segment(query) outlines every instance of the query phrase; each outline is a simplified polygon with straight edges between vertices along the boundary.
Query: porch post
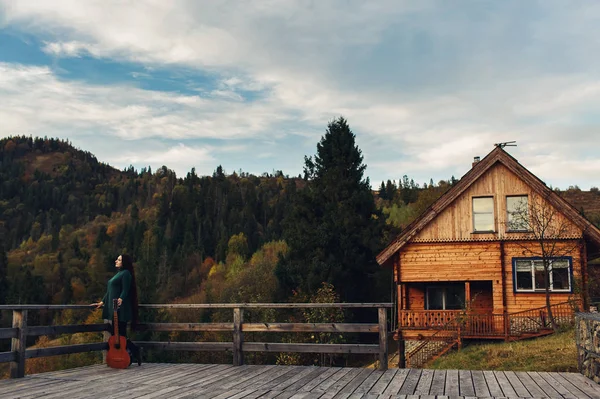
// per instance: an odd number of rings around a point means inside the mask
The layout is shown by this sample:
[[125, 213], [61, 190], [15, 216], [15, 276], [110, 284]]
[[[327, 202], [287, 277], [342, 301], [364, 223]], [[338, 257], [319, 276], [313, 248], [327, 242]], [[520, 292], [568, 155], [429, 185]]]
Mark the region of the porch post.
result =
[[466, 309], [467, 311], [470, 310], [471, 306], [471, 296], [470, 283], [471, 282], [467, 281], [465, 283], [465, 295]]
[[397, 286], [397, 296], [398, 300], [397, 309], [399, 311], [404, 309], [404, 304], [403, 289], [404, 284], [400, 283], [398, 283]]
[[503, 313], [504, 331], [505, 342], [508, 342], [509, 340], [510, 324], [508, 313], [506, 309], [505, 309]]

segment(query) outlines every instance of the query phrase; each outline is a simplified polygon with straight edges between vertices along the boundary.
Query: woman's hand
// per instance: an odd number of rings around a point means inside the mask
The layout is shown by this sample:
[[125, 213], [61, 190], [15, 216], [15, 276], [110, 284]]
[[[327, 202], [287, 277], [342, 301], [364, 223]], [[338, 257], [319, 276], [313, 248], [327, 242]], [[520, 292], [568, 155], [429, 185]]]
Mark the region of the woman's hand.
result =
[[120, 307], [122, 303], [122, 299], [120, 298], [118, 298], [117, 303], [118, 307]]
[[94, 306], [97, 309], [101, 308], [104, 304], [103, 302], [96, 302], [98, 303], [94, 303], [90, 304], [90, 306]]

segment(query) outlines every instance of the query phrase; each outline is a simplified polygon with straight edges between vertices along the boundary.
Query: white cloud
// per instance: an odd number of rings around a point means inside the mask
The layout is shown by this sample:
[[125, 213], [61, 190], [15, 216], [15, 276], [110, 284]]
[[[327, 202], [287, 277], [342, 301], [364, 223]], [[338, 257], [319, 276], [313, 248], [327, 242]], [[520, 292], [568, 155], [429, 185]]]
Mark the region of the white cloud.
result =
[[226, 139], [263, 136], [272, 126], [289, 118], [283, 109], [275, 108], [267, 104], [255, 103], [246, 106], [228, 96], [208, 99], [202, 97], [147, 90], [121, 85], [91, 85], [80, 82], [62, 80], [55, 76], [49, 68], [0, 63], [0, 97], [2, 101], [0, 135], [21, 134], [62, 135], [82, 130], [117, 136], [126, 139], [138, 139], [155, 137], [168, 138], [211, 138]]
[[[312, 149], [324, 131], [326, 122], [341, 114], [347, 117], [365, 154], [369, 174], [376, 179], [398, 178], [401, 173], [415, 174], [421, 179], [461, 176], [468, 168], [473, 155], [485, 155], [497, 141], [518, 140], [519, 161], [535, 170], [535, 153], [565, 158], [564, 149], [572, 151], [562, 170], [587, 180], [600, 172], [596, 163], [581, 161], [581, 152], [600, 144], [597, 128], [600, 122], [592, 117], [600, 105], [600, 41], [595, 33], [600, 22], [600, 7], [593, 2], [568, 5], [557, 2], [529, 3], [470, 3], [459, 6], [442, 1], [352, 1], [294, 2], [282, 0], [255, 2], [216, 1], [204, 2], [148, 0], [124, 3], [119, 1], [69, 1], [37, 2], [0, 0], [0, 24], [33, 33], [44, 40], [44, 51], [57, 57], [89, 56], [139, 63], [148, 70], [175, 65], [205, 71], [220, 79], [214, 90], [203, 90], [196, 96], [170, 94], [121, 86], [96, 86], [57, 79], [48, 69], [5, 65], [8, 75], [0, 76], [0, 96], [5, 103], [0, 111], [4, 126], [0, 132], [38, 132], [49, 129], [57, 134], [78, 129], [101, 131], [125, 138], [254, 137], [268, 135], [276, 141], [299, 135]], [[540, 163], [541, 178], [557, 176]], [[248, 100], [243, 92], [260, 92], [259, 100]]]
[[212, 154], [211, 148], [206, 147], [190, 146], [180, 143], [169, 148], [132, 151], [130, 150], [118, 153], [112, 156], [108, 156], [108, 161], [113, 164], [122, 166], [127, 165], [142, 165], [152, 166], [155, 170], [164, 165], [170, 169], [174, 170], [179, 177], [183, 177], [194, 167], [198, 175], [210, 175], [214, 169], [217, 162], [216, 158]]

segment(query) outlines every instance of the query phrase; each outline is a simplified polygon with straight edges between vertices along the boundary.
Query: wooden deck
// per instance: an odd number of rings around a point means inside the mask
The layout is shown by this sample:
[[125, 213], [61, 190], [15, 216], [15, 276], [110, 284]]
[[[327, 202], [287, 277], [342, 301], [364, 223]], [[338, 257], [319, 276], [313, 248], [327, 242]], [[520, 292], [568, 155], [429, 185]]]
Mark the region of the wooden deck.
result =
[[516, 372], [452, 370], [392, 369], [385, 371], [356, 368], [333, 368], [297, 366], [249, 365], [236, 367], [228, 365], [188, 364], [169, 364], [149, 363], [123, 370], [111, 369], [103, 364], [61, 371], [31, 375], [24, 378], [0, 381], [0, 398], [120, 398], [217, 398], [323, 398], [428, 398], [439, 397], [454, 398], [458, 397], [515, 398], [600, 398], [600, 386], [576, 373]]

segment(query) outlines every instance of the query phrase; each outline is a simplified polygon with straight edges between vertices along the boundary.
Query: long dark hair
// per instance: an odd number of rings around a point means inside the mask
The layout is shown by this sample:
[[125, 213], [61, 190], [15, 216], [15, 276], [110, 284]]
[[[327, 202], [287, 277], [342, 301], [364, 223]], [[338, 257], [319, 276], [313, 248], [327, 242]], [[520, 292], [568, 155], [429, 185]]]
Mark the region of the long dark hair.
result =
[[129, 295], [131, 299], [132, 307], [132, 329], [136, 327], [138, 320], [138, 302], [137, 287], [134, 270], [132, 257], [126, 254], [121, 254], [122, 260], [122, 269], [129, 271], [132, 277], [131, 286], [130, 285]]

